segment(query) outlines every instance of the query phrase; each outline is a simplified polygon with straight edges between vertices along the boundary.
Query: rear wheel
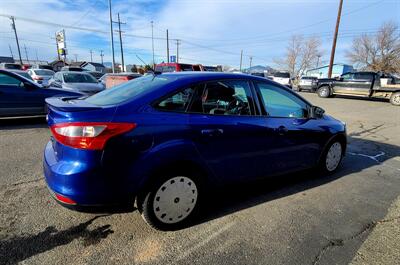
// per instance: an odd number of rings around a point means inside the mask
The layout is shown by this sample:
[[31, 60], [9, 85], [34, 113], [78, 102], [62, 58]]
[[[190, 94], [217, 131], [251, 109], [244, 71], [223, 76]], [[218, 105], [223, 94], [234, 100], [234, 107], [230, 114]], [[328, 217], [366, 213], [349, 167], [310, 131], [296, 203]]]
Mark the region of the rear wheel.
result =
[[196, 178], [188, 175], [184, 176], [180, 174], [172, 174], [172, 175], [162, 178], [152, 186], [149, 190], [145, 192], [139, 197], [137, 202], [139, 210], [144, 220], [152, 227], [159, 230], [174, 230], [184, 226], [195, 213], [197, 211], [199, 199], [199, 189], [200, 185]]
[[390, 98], [390, 102], [391, 104], [396, 106], [400, 106], [400, 91], [398, 92], [396, 92], [392, 94]]
[[322, 98], [326, 98], [330, 97], [330, 88], [327, 86], [321, 86], [317, 91], [318, 96]]

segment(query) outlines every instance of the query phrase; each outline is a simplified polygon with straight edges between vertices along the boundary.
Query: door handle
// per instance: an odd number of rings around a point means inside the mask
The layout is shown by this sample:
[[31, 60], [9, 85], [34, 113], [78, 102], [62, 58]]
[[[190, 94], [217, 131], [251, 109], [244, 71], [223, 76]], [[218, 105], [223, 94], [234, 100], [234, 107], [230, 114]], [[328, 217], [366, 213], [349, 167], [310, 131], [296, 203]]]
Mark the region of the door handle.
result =
[[213, 137], [218, 136], [222, 134], [223, 134], [223, 129], [203, 129], [202, 131], [201, 129], [201, 134], [206, 136]]
[[288, 129], [284, 126], [279, 126], [277, 129], [277, 131], [279, 135], [283, 135], [287, 133]]

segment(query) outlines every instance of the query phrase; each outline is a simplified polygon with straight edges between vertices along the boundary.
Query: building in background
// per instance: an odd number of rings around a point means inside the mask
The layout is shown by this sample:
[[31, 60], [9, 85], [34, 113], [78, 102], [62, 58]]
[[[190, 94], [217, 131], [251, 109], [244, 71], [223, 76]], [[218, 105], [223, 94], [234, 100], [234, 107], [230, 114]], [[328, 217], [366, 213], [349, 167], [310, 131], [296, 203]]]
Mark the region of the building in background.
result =
[[91, 71], [101, 72], [102, 73], [106, 73], [106, 68], [103, 64], [99, 63], [91, 62], [85, 62], [81, 67], [84, 69]]
[[[310, 69], [306, 71], [306, 76], [316, 77], [320, 79], [321, 78], [328, 78], [328, 75], [329, 65], [325, 65], [317, 68]], [[333, 64], [332, 73], [332, 78], [334, 78], [348, 72], [350, 72], [354, 70], [353, 66], [345, 64]]]
[[0, 63], [15, 63], [15, 62], [13, 58], [14, 57], [0, 56]]

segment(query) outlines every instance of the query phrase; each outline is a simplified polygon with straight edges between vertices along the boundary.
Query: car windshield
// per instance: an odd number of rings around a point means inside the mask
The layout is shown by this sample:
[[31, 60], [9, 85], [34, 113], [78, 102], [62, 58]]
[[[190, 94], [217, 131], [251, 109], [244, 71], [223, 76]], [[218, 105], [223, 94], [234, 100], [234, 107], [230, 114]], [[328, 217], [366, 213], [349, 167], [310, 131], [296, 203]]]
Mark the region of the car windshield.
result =
[[36, 75], [47, 76], [51, 76], [55, 73], [53, 71], [49, 70], [42, 69], [40, 70], [34, 70], [34, 71]]
[[67, 83], [97, 83], [97, 81], [94, 77], [89, 74], [75, 73], [69, 72], [63, 74], [64, 81]]
[[5, 64], [5, 68], [8, 69], [13, 69], [20, 70], [21, 68], [22, 67], [18, 64]]
[[90, 103], [96, 105], [112, 105], [120, 103], [134, 98], [149, 90], [156, 89], [166, 84], [175, 80], [175, 78], [167, 78], [160, 76], [147, 75], [147, 76], [140, 77], [116, 86], [111, 89], [108, 89], [89, 97], [85, 100]]

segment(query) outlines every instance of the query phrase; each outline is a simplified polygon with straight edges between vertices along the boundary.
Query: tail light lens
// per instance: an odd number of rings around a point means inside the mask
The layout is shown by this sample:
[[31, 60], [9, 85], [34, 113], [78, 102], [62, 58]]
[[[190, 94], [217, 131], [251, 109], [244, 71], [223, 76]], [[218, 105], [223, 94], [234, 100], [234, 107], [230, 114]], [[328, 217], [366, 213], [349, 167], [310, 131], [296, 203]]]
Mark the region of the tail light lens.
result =
[[43, 78], [39, 76], [33, 76], [32, 79], [35, 80], [43, 80]]
[[65, 145], [75, 148], [93, 150], [102, 150], [109, 139], [114, 136], [122, 134], [131, 130], [135, 128], [137, 124], [131, 123], [114, 123], [80, 122], [74, 122], [72, 123], [65, 123], [55, 124], [50, 127], [52, 133], [56, 140]]

